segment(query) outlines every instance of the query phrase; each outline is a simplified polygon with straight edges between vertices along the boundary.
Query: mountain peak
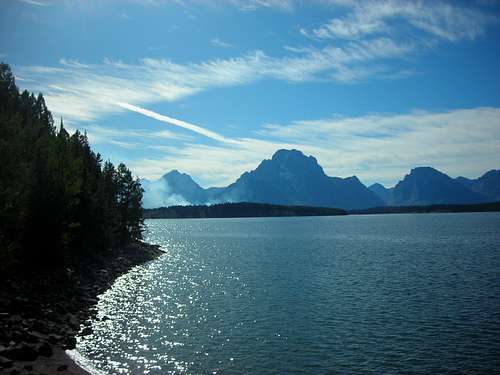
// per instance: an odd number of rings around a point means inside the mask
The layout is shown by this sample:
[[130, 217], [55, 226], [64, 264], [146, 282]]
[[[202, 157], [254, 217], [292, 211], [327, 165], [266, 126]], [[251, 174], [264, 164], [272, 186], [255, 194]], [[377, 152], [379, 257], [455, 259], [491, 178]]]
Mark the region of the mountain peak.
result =
[[439, 174], [439, 175], [443, 175], [445, 174], [441, 172], [434, 168], [427, 166], [423, 166], [419, 167], [411, 168], [410, 175], [425, 176], [427, 176]]
[[162, 178], [170, 177], [174, 177], [178, 176], [187, 175], [185, 174], [180, 172], [176, 169], [174, 169], [169, 172], [163, 175]]
[[289, 150], [285, 149], [280, 149], [274, 153], [271, 159], [266, 162], [278, 165], [282, 168], [285, 168], [290, 171], [303, 172], [308, 170], [321, 171], [321, 175], [324, 173], [321, 167], [313, 156], [307, 156], [299, 150], [293, 149]]
[[312, 156], [306, 156], [302, 151], [295, 149], [279, 149], [273, 154], [272, 159], [273, 161], [277, 161], [300, 160], [308, 160], [313, 162], [317, 165], [317, 159]]
[[369, 189], [388, 189], [383, 185], [381, 184], [376, 182], [376, 183], [371, 184], [373, 185], [368, 186]]
[[288, 158], [292, 157], [303, 158], [307, 158], [300, 150], [294, 149], [279, 149], [273, 154], [272, 159], [275, 160], [279, 160]]
[[468, 189], [459, 181], [453, 179], [447, 175], [431, 167], [418, 167], [412, 169], [409, 174], [405, 176], [403, 180], [398, 182], [393, 191], [393, 197], [395, 202], [400, 205], [416, 205], [439, 204], [455, 204], [478, 203], [485, 202], [484, 197]]

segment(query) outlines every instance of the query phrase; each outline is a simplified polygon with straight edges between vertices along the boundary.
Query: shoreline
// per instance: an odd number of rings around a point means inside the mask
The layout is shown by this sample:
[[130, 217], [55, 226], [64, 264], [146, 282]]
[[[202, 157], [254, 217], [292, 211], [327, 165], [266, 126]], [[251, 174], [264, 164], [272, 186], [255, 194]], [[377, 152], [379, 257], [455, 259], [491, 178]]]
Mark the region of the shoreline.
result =
[[28, 269], [3, 281], [3, 286], [0, 295], [0, 373], [13, 374], [42, 374], [93, 375], [78, 364], [66, 351], [75, 349], [77, 334], [91, 333], [91, 320], [96, 314], [97, 296], [109, 289], [117, 278], [136, 266], [146, 263], [159, 257], [164, 253], [158, 246], [141, 242], [130, 244], [120, 249], [101, 252], [70, 260], [64, 269], [46, 270]]

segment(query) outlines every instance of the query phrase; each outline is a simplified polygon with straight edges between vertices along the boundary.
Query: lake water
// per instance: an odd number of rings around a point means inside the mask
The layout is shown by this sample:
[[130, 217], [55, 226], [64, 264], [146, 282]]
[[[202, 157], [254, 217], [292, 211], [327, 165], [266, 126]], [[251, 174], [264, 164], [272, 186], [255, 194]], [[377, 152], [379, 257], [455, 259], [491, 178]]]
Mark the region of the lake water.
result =
[[465, 214], [417, 214], [290, 218], [148, 220], [146, 237], [149, 242], [160, 244], [166, 252], [160, 259], [135, 269], [121, 278], [99, 300], [99, 316], [110, 318], [93, 322], [94, 334], [79, 339], [77, 350], [89, 365], [106, 374], [210, 374], [357, 374], [361, 373], [390, 374], [466, 373], [489, 374], [500, 372], [500, 213], [469, 213]]

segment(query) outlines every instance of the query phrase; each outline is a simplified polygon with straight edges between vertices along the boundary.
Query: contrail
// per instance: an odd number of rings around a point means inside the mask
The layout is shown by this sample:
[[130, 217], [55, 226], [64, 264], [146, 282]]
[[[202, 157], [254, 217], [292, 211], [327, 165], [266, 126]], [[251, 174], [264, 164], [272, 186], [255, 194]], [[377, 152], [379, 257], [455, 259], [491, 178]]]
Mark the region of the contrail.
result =
[[139, 107], [126, 103], [120, 102], [116, 104], [123, 108], [155, 119], [159, 121], [190, 130], [197, 133], [221, 142], [228, 143], [238, 144], [239, 142], [235, 140], [229, 139], [219, 134], [196, 125], [180, 120], [173, 118]]

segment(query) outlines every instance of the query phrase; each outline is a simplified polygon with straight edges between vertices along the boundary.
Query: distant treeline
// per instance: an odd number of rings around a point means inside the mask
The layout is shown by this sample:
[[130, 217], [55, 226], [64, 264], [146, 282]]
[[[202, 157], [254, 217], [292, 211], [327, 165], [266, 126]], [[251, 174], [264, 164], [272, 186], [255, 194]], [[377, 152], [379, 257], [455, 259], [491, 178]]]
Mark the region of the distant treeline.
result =
[[174, 206], [143, 210], [144, 218], [151, 219], [190, 218], [227, 218], [248, 217], [315, 216], [352, 215], [361, 214], [422, 213], [457, 212], [479, 212], [500, 211], [500, 202], [496, 202], [480, 204], [462, 205], [440, 205], [418, 206], [379, 207], [362, 210], [358, 210], [346, 211], [341, 209], [303, 206], [292, 206], [252, 203], [245, 202], [241, 203], [225, 203], [210, 205], [184, 206]]
[[175, 206], [144, 210], [144, 218], [152, 219], [157, 218], [225, 218], [248, 217], [261, 217], [304, 216], [323, 216], [344, 215], [348, 213], [342, 209], [317, 207], [295, 206], [287, 206], [268, 204], [241, 202], [243, 203], [225, 203], [210, 205], [186, 206]]
[[462, 205], [440, 204], [436, 205], [418, 206], [392, 206], [378, 207], [361, 210], [355, 210], [349, 211], [349, 214], [381, 214], [404, 213], [437, 213], [441, 212], [445, 213], [460, 212], [489, 212], [500, 211], [500, 202], [493, 202], [489, 203]]
[[61, 120], [58, 131], [41, 93], [37, 96], [27, 91], [19, 92], [8, 64], [0, 64], [0, 272], [15, 264], [38, 263], [62, 264], [68, 257], [119, 246], [141, 237], [143, 225], [141, 202], [143, 191], [139, 182], [122, 163], [117, 168], [109, 161], [103, 163], [100, 155], [93, 152], [89, 145], [87, 136], [77, 131], [71, 136], [65, 129]]

